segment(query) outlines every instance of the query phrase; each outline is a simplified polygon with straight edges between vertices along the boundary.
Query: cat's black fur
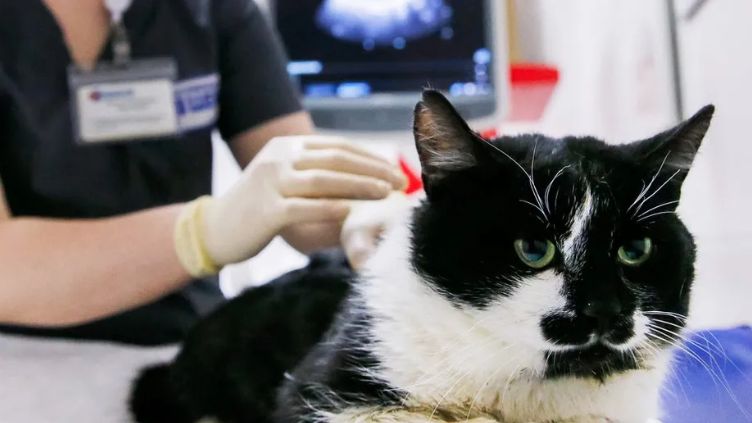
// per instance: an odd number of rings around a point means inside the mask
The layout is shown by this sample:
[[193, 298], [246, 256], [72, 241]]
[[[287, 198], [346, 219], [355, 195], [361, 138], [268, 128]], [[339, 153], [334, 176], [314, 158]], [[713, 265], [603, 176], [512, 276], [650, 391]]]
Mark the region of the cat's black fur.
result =
[[[578, 266], [568, 266], [559, 250], [550, 268], [564, 278], [568, 314], [550, 314], [541, 320], [540, 329], [547, 340], [558, 345], [584, 344], [595, 329], [617, 344], [633, 335], [631, 316], [636, 308], [686, 315], [691, 287], [695, 249], [692, 237], [674, 213], [681, 186], [714, 112], [711, 105], [675, 128], [638, 143], [613, 147], [591, 137], [553, 139], [540, 135], [504, 137], [487, 142], [474, 134], [442, 95], [428, 90], [416, 109], [415, 132], [427, 198], [412, 215], [411, 265], [431, 287], [455, 305], [484, 309], [494, 298], [511, 295], [522, 280], [540, 272], [521, 263], [512, 247], [515, 239], [536, 237], [563, 242], [587, 189], [597, 201], [587, 225], [588, 248], [577, 252]], [[223, 422], [311, 422], [310, 409], [337, 411], [342, 405], [399, 405], [403, 393], [386, 382], [368, 376], [378, 370], [378, 359], [369, 351], [371, 318], [356, 294], [344, 307], [326, 340], [309, 350], [324, 331], [348, 288], [339, 276], [327, 274], [327, 286], [306, 277], [296, 283], [251, 290], [202, 323], [188, 340], [171, 367], [147, 371], [137, 385], [131, 404], [139, 423], [193, 421], [202, 416], [216, 416]], [[603, 380], [612, 374], [639, 368], [641, 363], [632, 356], [596, 346], [563, 352], [548, 352], [546, 377], [591, 377]], [[615, 265], [614, 252], [625, 242], [648, 235], [656, 244], [654, 255], [643, 266], [633, 268]], [[651, 183], [650, 197], [636, 213], [633, 200]], [[674, 332], [685, 323], [669, 316], [657, 325]], [[275, 415], [273, 397], [285, 371], [296, 367], [280, 391]], [[178, 408], [159, 415], [159, 400]]]
[[136, 382], [130, 400], [130, 407], [137, 422], [144, 423], [193, 423], [205, 416], [218, 417], [222, 423], [271, 423], [271, 413], [275, 406], [276, 387], [281, 385], [286, 371], [293, 369], [319, 340], [330, 325], [342, 301], [349, 292], [353, 274], [341, 252], [332, 251], [314, 255], [306, 268], [289, 273], [269, 284], [247, 291], [222, 307], [199, 323], [187, 337], [174, 363], [155, 366], [145, 370]]

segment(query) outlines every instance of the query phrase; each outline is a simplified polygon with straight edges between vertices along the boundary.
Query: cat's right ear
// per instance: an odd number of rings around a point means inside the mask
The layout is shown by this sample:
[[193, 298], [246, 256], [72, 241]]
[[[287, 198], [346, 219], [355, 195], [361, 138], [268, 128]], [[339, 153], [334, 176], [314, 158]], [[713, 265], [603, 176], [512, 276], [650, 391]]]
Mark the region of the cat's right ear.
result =
[[469, 127], [465, 121], [445, 97], [436, 90], [424, 90], [422, 100], [415, 106], [413, 127], [416, 146], [421, 164], [423, 181], [426, 192], [430, 195], [431, 188], [451, 173], [472, 167], [477, 164], [476, 148], [479, 141], [478, 137]]
[[654, 167], [663, 165], [669, 171], [681, 170], [685, 172], [679, 178], [683, 179], [693, 162], [707, 131], [708, 131], [715, 109], [713, 105], [706, 105], [691, 117], [678, 125], [651, 138], [634, 144], [631, 148], [636, 149], [635, 156], [644, 164]]

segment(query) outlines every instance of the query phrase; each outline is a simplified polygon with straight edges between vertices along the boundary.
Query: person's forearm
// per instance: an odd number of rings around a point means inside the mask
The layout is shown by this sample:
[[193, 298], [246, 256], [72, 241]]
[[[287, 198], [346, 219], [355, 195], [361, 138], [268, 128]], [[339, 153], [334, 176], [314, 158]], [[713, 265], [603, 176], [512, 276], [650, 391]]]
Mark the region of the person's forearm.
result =
[[168, 206], [113, 218], [90, 220], [57, 220], [33, 218], [19, 218], [0, 221], [0, 322], [4, 323], [43, 326], [55, 326], [77, 324], [103, 317], [152, 301], [184, 285], [189, 279], [173, 249], [173, 226], [181, 206]]

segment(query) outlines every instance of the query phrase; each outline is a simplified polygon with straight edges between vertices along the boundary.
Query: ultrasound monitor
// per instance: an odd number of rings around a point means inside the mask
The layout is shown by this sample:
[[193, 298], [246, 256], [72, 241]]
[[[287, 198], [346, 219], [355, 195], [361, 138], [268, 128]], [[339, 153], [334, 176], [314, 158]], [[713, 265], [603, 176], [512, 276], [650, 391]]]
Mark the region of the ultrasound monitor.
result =
[[499, 75], [498, 55], [493, 43], [497, 35], [494, 27], [499, 15], [497, 0], [277, 0], [271, 5], [278, 28], [289, 56], [288, 72], [303, 93], [305, 104], [319, 127], [350, 130], [400, 130], [409, 128], [412, 109], [424, 86], [445, 91], [464, 116], [471, 119], [491, 115], [497, 111], [497, 81], [506, 81], [506, 75]]

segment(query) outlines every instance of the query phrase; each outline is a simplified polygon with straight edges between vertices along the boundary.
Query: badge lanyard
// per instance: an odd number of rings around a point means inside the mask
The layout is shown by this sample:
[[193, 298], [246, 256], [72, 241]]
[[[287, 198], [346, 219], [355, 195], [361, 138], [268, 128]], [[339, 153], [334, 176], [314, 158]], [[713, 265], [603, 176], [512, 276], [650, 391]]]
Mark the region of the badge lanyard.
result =
[[132, 0], [103, 0], [111, 18], [111, 29], [113, 40], [113, 44], [114, 64], [120, 66], [127, 64], [130, 60], [131, 52], [130, 43], [126, 29], [123, 23], [123, 15], [132, 4]]

